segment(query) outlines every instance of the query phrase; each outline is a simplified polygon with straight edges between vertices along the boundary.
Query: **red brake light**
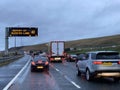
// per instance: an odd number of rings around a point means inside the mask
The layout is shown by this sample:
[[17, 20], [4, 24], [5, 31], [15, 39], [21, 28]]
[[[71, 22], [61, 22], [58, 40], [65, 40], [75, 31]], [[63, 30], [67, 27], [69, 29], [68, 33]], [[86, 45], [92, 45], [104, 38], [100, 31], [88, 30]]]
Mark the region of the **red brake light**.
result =
[[30, 63], [33, 65], [35, 65], [35, 62], [33, 61]]
[[64, 60], [64, 58], [61, 59]]
[[45, 63], [45, 65], [48, 65], [49, 64], [47, 60]]
[[93, 64], [97, 64], [98, 65], [103, 63], [100, 61], [94, 61]]
[[54, 60], [54, 58], [50, 58], [50, 60]]
[[118, 64], [120, 64], [120, 61], [118, 61]]

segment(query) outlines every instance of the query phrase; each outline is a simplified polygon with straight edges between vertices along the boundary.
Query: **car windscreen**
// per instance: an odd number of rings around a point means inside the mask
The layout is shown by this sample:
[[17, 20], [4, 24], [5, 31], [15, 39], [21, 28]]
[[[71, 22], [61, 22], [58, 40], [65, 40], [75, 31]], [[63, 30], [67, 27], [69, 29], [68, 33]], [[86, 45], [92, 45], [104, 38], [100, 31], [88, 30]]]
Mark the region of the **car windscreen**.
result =
[[102, 52], [104, 53], [99, 53], [96, 55], [96, 59], [120, 59], [119, 54], [120, 53], [115, 52], [117, 53], [113, 52], [104, 52], [106, 53]]

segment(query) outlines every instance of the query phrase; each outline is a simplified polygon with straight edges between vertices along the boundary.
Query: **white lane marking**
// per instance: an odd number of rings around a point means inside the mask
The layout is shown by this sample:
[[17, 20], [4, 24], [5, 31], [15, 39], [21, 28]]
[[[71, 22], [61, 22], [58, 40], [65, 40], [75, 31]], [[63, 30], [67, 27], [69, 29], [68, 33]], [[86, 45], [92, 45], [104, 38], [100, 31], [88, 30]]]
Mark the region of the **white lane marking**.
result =
[[30, 59], [29, 59], [25, 66], [21, 69], [17, 75], [5, 86], [3, 90], [8, 90], [10, 87], [15, 81], [18, 77], [24, 70], [28, 65], [30, 63]]
[[60, 70], [54, 67], [56, 71], [57, 71], [62, 74], [65, 78], [67, 80], [76, 87], [78, 88], [82, 88], [78, 85], [67, 76], [65, 75], [61, 72], [60, 71]]
[[23, 83], [28, 74], [30, 66], [30, 63], [27, 68], [24, 69], [26, 69], [24, 73], [22, 74], [21, 75], [19, 79], [18, 78], [19, 83]]
[[59, 69], [55, 68], [55, 70], [59, 72]]
[[80, 86], [75, 83], [75, 82], [72, 81], [70, 82], [78, 88], [82, 88]]

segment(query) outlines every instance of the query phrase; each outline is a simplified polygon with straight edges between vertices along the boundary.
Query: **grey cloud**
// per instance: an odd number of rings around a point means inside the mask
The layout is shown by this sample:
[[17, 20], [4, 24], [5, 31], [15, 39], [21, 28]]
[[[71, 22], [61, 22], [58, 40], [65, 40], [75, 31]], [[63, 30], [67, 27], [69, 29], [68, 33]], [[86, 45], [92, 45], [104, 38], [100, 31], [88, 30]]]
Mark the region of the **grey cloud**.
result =
[[[120, 33], [119, 27], [120, 19], [120, 13], [119, 9], [120, 5], [120, 1], [118, 0], [18, 0], [20, 1], [12, 0], [1, 0], [0, 3], [1, 8], [0, 9], [0, 24], [4, 26], [1, 27], [4, 28], [10, 26], [26, 26], [30, 27], [31, 26], [35, 27], [34, 26], [39, 28], [39, 36], [34, 38], [23, 38], [22, 43], [23, 41], [24, 45], [35, 44], [39, 43], [48, 42], [52, 40], [73, 40], [77, 39], [95, 37], [109, 35], [116, 34]], [[10, 47], [14, 47], [14, 38], [10, 38], [9, 43], [10, 41]], [[21, 45], [21, 39], [17, 37], [18, 41], [18, 45]], [[4, 33], [4, 30], [0, 31]], [[31, 41], [35, 41], [32, 44]]]

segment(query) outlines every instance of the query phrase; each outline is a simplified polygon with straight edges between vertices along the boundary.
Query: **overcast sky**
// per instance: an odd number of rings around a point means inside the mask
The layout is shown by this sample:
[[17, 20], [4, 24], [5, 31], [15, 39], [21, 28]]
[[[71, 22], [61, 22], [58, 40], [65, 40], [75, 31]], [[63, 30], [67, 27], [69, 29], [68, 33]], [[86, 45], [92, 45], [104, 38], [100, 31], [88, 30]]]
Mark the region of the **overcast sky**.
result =
[[[37, 44], [47, 42], [54, 40], [66, 40], [64, 41], [71, 40], [75, 40], [80, 39], [97, 37], [113, 35], [118, 34], [120, 34], [120, 0], [0, 0], [0, 50], [4, 50], [5, 48], [5, 28], [8, 27], [38, 27], [39, 31], [39, 36], [37, 37], [20, 37], [16, 38], [17, 42], [16, 41], [16, 46]], [[10, 36], [9, 41], [9, 48], [15, 46], [15, 38]]]

